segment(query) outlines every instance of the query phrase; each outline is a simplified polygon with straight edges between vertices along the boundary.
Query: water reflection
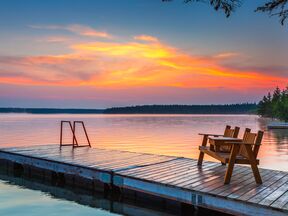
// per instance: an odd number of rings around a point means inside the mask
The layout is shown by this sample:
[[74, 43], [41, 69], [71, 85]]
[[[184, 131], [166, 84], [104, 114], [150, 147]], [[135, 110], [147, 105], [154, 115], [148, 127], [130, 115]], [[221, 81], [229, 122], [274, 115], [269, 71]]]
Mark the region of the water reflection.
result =
[[[91, 198], [74, 192], [61, 188], [51, 186], [34, 181], [30, 181], [26, 179], [6, 175], [2, 173], [0, 175], [0, 215], [19, 216], [25, 216], [54, 215], [65, 215], [74, 216], [82, 215], [113, 216], [118, 214], [105, 208], [105, 204], [109, 206], [109, 202], [102, 201], [99, 197]], [[86, 205], [89, 201], [92, 205]], [[97, 208], [91, 208], [91, 206], [95, 206]], [[101, 208], [98, 203], [102, 204]]]
[[[91, 143], [95, 147], [110, 149], [126, 150], [130, 151], [169, 155], [196, 158], [198, 157], [198, 146], [201, 142], [201, 137], [197, 134], [200, 132], [223, 133], [226, 124], [241, 127], [240, 135], [241, 137], [245, 127], [250, 127], [254, 132], [260, 129], [265, 131], [263, 142], [259, 154], [261, 167], [284, 170], [288, 171], [288, 130], [267, 130], [267, 123], [271, 120], [259, 118], [257, 115], [40, 115], [18, 114], [0, 114], [0, 131], [2, 138], [0, 142], [1, 147], [8, 146], [38, 145], [40, 144], [59, 143], [59, 120], [80, 120], [85, 122], [87, 127]], [[71, 143], [71, 137], [68, 130], [65, 130], [65, 142]], [[78, 140], [86, 143], [84, 134]], [[206, 160], [214, 160], [211, 158], [205, 156]]]
[[32, 179], [25, 176], [18, 176], [14, 173], [2, 167], [0, 169], [0, 215], [29, 216], [38, 216], [42, 214], [49, 215], [67, 215], [71, 216], [86, 215], [108, 216], [121, 215], [146, 216], [156, 215], [160, 216], [181, 215], [192, 215], [196, 216], [211, 215], [222, 215], [224, 214], [203, 209], [193, 210], [193, 208], [183, 209], [179, 203], [164, 202], [164, 200], [153, 202], [144, 198], [136, 200], [134, 200], [111, 194], [106, 194], [98, 192], [93, 192], [86, 190], [76, 189], [72, 187], [65, 186], [59, 187], [54, 186], [48, 182], [43, 180], [34, 178]]

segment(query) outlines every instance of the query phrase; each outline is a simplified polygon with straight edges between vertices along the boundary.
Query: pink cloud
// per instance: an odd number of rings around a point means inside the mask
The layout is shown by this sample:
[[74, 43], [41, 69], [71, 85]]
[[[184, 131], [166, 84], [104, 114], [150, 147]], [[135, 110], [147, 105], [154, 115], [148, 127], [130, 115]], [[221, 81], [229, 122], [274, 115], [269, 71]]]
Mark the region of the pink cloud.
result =
[[28, 26], [35, 29], [39, 29], [58, 30], [64, 30], [69, 31], [76, 34], [83, 36], [94, 37], [104, 38], [108, 38], [109, 39], [114, 37], [110, 34], [104, 31], [99, 31], [91, 27], [83, 25], [77, 24], [73, 24], [71, 25], [32, 25]]
[[233, 52], [221, 52], [223, 53], [219, 53], [214, 56], [215, 58], [224, 59], [235, 57], [239, 56], [240, 54], [241, 53]]
[[49, 36], [51, 37], [47, 37], [37, 40], [41, 42], [54, 43], [59, 43], [68, 42], [72, 39], [71, 38], [63, 36]]

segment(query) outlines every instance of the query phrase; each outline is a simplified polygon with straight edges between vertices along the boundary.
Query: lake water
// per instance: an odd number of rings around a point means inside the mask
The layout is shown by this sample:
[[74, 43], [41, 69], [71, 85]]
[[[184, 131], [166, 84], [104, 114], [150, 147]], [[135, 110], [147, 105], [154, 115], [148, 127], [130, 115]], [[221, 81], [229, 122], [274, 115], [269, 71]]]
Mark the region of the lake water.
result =
[[[288, 129], [267, 130], [267, 124], [270, 120], [261, 118], [255, 115], [98, 115], [42, 115], [20, 114], [0, 114], [0, 147], [4, 147], [49, 144], [59, 144], [60, 128], [60, 120], [79, 120], [84, 121], [88, 132], [92, 147], [140, 152], [196, 158], [198, 157], [198, 147], [201, 143], [201, 137], [198, 133], [205, 132], [221, 134], [224, 130], [226, 124], [241, 127], [240, 136], [246, 127], [250, 128], [254, 131], [261, 130], [265, 130], [264, 139], [259, 153], [260, 163], [261, 167], [288, 171]], [[71, 135], [67, 126], [64, 132], [64, 141], [71, 144]], [[86, 143], [83, 131], [79, 126], [78, 141], [82, 143]], [[204, 158], [208, 160], [214, 160], [208, 156]]]
[[98, 192], [91, 192], [89, 191], [67, 186], [55, 186], [48, 182], [43, 181], [43, 179], [28, 178], [24, 176], [18, 176], [10, 172], [3, 167], [0, 171], [0, 216], [37, 216], [41, 215], [56, 216], [60, 215], [63, 216], [91, 216], [115, 216], [119, 215], [144, 216], [151, 216], [155, 215], [160, 216], [187, 215], [202, 216], [206, 215], [223, 216], [223, 214], [214, 212], [210, 210], [201, 208], [194, 210], [190, 209], [183, 214], [179, 206], [170, 202], [166, 203], [161, 201], [151, 202], [144, 200], [131, 200], [117, 196], [113, 196], [110, 194], [105, 194]]
[[[15, 184], [15, 182], [1, 180], [2, 175], [0, 177], [0, 214], [4, 216], [32, 216], [47, 215], [51, 216], [64, 215], [76, 216], [81, 215], [90, 216], [94, 215], [101, 216], [112, 216], [121, 215], [99, 208], [95, 208], [85, 205], [78, 204], [77, 202], [73, 202], [58, 198], [52, 195], [51, 192], [46, 191], [42, 192], [38, 186], [36, 190], [32, 190], [28, 188], [22, 184]], [[7, 179], [7, 175], [3, 178]], [[30, 182], [30, 184], [35, 183], [36, 182]], [[62, 189], [56, 188], [58, 190]]]
[[[254, 131], [260, 130], [265, 130], [264, 139], [259, 154], [260, 162], [260, 166], [266, 168], [288, 171], [288, 130], [281, 129], [275, 130], [267, 130], [267, 123], [271, 120], [259, 118], [257, 115], [65, 115], [42, 115], [20, 114], [0, 114], [0, 147], [5, 147], [47, 144], [59, 144], [60, 128], [60, 120], [77, 120], [84, 121], [88, 132], [92, 147], [140, 152], [196, 158], [198, 157], [198, 147], [201, 142], [201, 137], [197, 134], [202, 132], [217, 133], [223, 133], [226, 124], [233, 126], [241, 126], [240, 137], [245, 127], [249, 127]], [[42, 211], [46, 212], [50, 215], [89, 215], [111, 215], [115, 214], [96, 207], [85, 206], [63, 199], [58, 199], [54, 198], [48, 193], [44, 193], [37, 190], [26, 189], [21, 186], [9, 183], [5, 178], [0, 176], [0, 215], [38, 215]], [[67, 129], [64, 130], [64, 141], [71, 144], [71, 135]], [[79, 127], [79, 137], [78, 141], [85, 143], [85, 138]], [[205, 160], [214, 160], [206, 155]]]

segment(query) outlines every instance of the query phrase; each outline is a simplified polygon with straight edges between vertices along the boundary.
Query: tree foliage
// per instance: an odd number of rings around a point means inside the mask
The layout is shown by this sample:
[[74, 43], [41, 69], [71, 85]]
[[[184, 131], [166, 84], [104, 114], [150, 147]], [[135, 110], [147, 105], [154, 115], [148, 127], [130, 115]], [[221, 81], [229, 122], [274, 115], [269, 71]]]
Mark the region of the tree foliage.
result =
[[285, 22], [288, 17], [288, 0], [270, 0], [270, 1], [266, 3], [262, 6], [260, 6], [254, 11], [259, 11], [269, 13], [271, 17], [272, 16], [278, 16], [282, 25], [284, 25]]
[[109, 108], [104, 111], [105, 114], [243, 114], [252, 113], [256, 111], [257, 105], [253, 103], [245, 103], [241, 104], [237, 104], [215, 105], [160, 105], [145, 105], [139, 106], [121, 107], [117, 107]]
[[[266, 2], [255, 9], [256, 12], [262, 12], [267, 13], [271, 16], [277, 16], [279, 19], [281, 24], [284, 25], [284, 24], [288, 17], [288, 0], [266, 0]], [[234, 12], [238, 6], [239, 8], [244, 0], [181, 0], [186, 3], [193, 2], [203, 2], [209, 4], [217, 11], [219, 10], [224, 12], [227, 18], [228, 17], [229, 17], [233, 11]], [[172, 1], [174, 0], [161, 0], [165, 2]], [[248, 0], [246, 1], [250, 1], [252, 0]]]
[[258, 106], [258, 114], [264, 117], [266, 117], [277, 118], [281, 120], [288, 121], [288, 86], [286, 89], [282, 90], [281, 89], [277, 87], [274, 91], [272, 96], [270, 92], [265, 96], [263, 98], [259, 103]]

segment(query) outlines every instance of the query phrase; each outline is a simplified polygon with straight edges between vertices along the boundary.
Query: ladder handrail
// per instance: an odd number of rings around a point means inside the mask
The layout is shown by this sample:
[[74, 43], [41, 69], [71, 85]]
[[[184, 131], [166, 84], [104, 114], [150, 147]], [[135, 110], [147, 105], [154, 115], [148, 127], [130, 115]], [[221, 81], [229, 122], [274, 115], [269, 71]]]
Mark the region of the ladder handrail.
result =
[[75, 135], [76, 133], [76, 125], [77, 123], [81, 124], [85, 134], [87, 141], [89, 146], [91, 147], [91, 145], [88, 135], [85, 125], [83, 121], [73, 121], [73, 127]]
[[[78, 146], [78, 142], [76, 137], [75, 134], [74, 130], [72, 126], [71, 121], [63, 120], [61, 121], [60, 136], [60, 147], [64, 146], [68, 146], [73, 145], [73, 148], [75, 144], [76, 145]], [[63, 144], [63, 127], [64, 123], [68, 123], [70, 127], [72, 134], [73, 144]]]
[[[73, 121], [73, 127], [71, 121], [63, 120], [61, 120], [60, 135], [60, 149], [63, 146], [72, 146], [74, 148], [79, 147], [83, 147], [87, 146], [91, 147], [91, 144], [88, 135], [85, 125], [83, 121]], [[85, 134], [88, 144], [89, 145], [82, 145], [80, 146], [77, 140], [76, 135], [76, 124], [79, 123], [81, 124]], [[68, 123], [70, 127], [72, 134], [72, 144], [63, 144], [63, 127], [64, 123]]]

